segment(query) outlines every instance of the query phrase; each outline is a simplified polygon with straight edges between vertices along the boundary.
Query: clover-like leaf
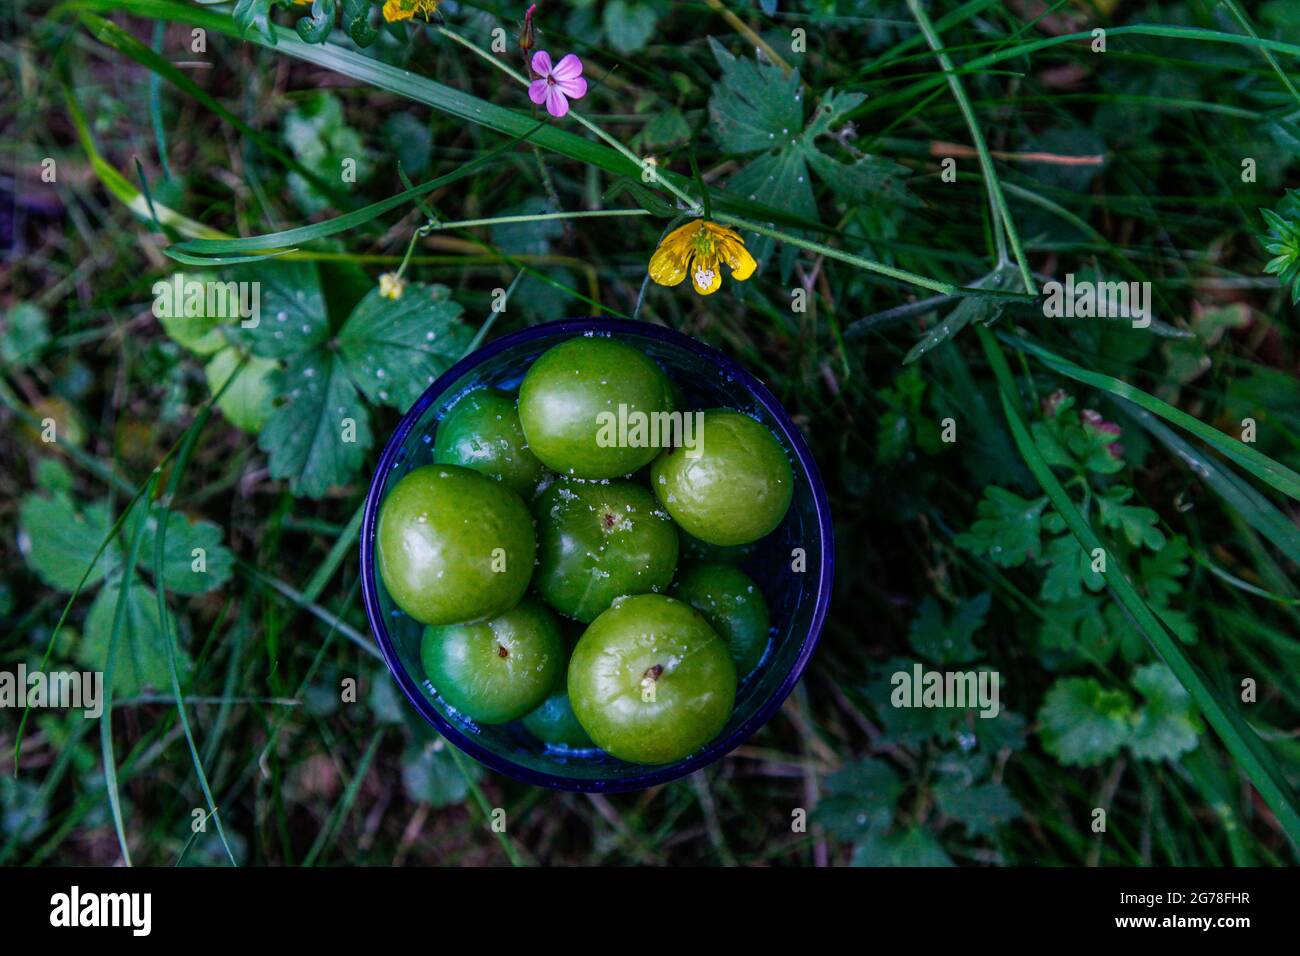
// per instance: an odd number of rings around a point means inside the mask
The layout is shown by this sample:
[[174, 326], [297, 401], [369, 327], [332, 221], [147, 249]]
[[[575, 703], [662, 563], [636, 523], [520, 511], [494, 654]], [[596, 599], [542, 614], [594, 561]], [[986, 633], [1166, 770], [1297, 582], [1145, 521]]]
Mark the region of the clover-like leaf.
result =
[[1128, 743], [1135, 756], [1149, 760], [1173, 759], [1195, 748], [1203, 728], [1201, 720], [1194, 708], [1190, 696], [1169, 667], [1162, 663], [1152, 663], [1136, 670], [1132, 683], [1145, 699]]
[[1044, 748], [1064, 765], [1093, 766], [1116, 754], [1129, 739], [1133, 704], [1123, 692], [1105, 689], [1093, 678], [1071, 677], [1059, 679], [1048, 692], [1038, 715]]

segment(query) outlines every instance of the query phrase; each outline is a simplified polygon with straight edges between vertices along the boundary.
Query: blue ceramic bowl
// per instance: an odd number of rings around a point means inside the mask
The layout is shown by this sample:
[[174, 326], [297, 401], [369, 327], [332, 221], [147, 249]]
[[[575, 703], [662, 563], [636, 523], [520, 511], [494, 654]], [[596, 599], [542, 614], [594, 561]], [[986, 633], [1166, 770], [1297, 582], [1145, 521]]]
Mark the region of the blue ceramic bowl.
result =
[[[833, 539], [827, 496], [809, 449], [788, 415], [763, 383], [720, 352], [674, 330], [638, 321], [579, 319], [544, 324], [501, 337], [461, 360], [429, 387], [405, 415], [384, 449], [368, 493], [361, 536], [361, 560], [365, 606], [372, 631], [399, 687], [417, 710], [449, 741], [490, 768], [522, 781], [554, 789], [591, 792], [629, 791], [664, 783], [712, 763], [742, 743], [773, 715], [798, 681], [819, 639], [830, 599], [833, 569]], [[546, 747], [517, 723], [480, 727], [446, 705], [424, 675], [419, 652], [423, 626], [395, 607], [375, 569], [375, 527], [384, 496], [410, 470], [430, 463], [438, 422], [461, 395], [484, 385], [514, 391], [531, 363], [548, 348], [576, 335], [613, 336], [655, 358], [680, 389], [688, 409], [731, 407], [745, 412], [768, 426], [787, 449], [794, 472], [794, 500], [781, 526], [754, 545], [740, 565], [759, 583], [771, 611], [772, 640], [764, 660], [738, 687], [734, 710], [725, 728], [712, 742], [680, 761], [654, 767], [627, 763], [598, 751], [569, 751]], [[793, 570], [802, 555], [802, 570]]]

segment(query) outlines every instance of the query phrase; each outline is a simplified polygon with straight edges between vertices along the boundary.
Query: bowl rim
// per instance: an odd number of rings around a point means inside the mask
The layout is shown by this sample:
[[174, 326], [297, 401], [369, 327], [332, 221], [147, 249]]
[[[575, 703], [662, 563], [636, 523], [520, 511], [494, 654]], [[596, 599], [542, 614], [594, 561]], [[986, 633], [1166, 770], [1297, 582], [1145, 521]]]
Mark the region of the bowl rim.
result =
[[[444, 739], [492, 770], [519, 781], [551, 789], [573, 792], [608, 793], [635, 791], [670, 782], [710, 764], [743, 743], [776, 713], [801, 677], [819, 641], [829, 607], [834, 572], [834, 542], [828, 498], [810, 449], [785, 408], [761, 380], [717, 349], [677, 330], [643, 321], [621, 319], [579, 318], [546, 322], [503, 335], [461, 358], [428, 386], [402, 418], [385, 445], [367, 492], [360, 535], [360, 551], [363, 597], [368, 623], [390, 672], [407, 699]], [[437, 711], [402, 664], [388, 632], [379, 601], [374, 550], [374, 534], [382, 492], [397, 457], [411, 431], [436, 399], [461, 377], [484, 362], [513, 347], [547, 338], [595, 333], [640, 336], [691, 351], [741, 383], [774, 420], [812, 491], [820, 546], [819, 586], [811, 622], [797, 658], [775, 691], [742, 724], [689, 757], [670, 764], [647, 766], [643, 771], [614, 779], [586, 780], [539, 771], [517, 763], [484, 747]]]

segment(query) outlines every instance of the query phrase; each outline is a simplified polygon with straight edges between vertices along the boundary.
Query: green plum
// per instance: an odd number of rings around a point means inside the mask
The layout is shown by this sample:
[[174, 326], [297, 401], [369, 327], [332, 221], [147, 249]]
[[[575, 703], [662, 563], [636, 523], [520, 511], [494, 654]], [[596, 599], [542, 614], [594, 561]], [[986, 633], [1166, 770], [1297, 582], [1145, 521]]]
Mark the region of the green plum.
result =
[[662, 594], [623, 597], [593, 621], [577, 644], [569, 664], [567, 688], [574, 714], [595, 743], [611, 755], [638, 764], [660, 764], [681, 760], [718, 735], [731, 715], [737, 683], [736, 669], [724, 640], [710, 627], [705, 618], [687, 604]]
[[564, 475], [595, 480], [626, 475], [652, 462], [659, 448], [622, 443], [605, 431], [609, 416], [619, 417], [621, 405], [625, 415], [639, 417], [673, 411], [670, 382], [656, 363], [635, 348], [610, 338], [583, 336], [570, 339], [544, 352], [528, 370], [520, 387], [518, 409], [523, 431], [534, 454], [548, 467]]
[[388, 493], [380, 509], [376, 534], [377, 567], [386, 589], [399, 608], [423, 624], [474, 623], [497, 615], [517, 604], [526, 591], [533, 572], [536, 544], [531, 514], [520, 496], [504, 485], [467, 468], [451, 465], [431, 465], [412, 470]]
[[572, 710], [567, 691], [563, 688], [554, 692], [523, 720], [524, 726], [535, 736], [546, 744], [574, 749], [589, 749], [595, 746]]
[[694, 607], [726, 641], [740, 676], [748, 675], [760, 661], [768, 643], [770, 622], [767, 604], [759, 587], [747, 574], [733, 566], [716, 563], [703, 563], [685, 566], [670, 594]]
[[536, 503], [538, 522], [538, 565], [535, 577], [536, 589], [552, 607], [567, 616], [587, 623], [609, 607], [618, 596], [667, 589], [675, 572], [678, 548], [677, 533], [670, 519], [649, 491], [629, 481], [587, 482], [561, 479], [545, 491]]
[[657, 497], [682, 530], [708, 544], [724, 546], [742, 545], [758, 540], [773, 531], [785, 516], [793, 496], [793, 472], [783, 447], [764, 425], [737, 411], [723, 408], [704, 411], [699, 454], [693, 458], [682, 448], [667, 448], [651, 466], [651, 483]]
[[537, 708], [563, 678], [565, 658], [564, 643], [555, 617], [540, 603], [527, 598], [514, 607], [484, 623], [426, 627], [421, 644], [421, 659], [428, 679], [447, 703], [474, 721], [485, 724], [505, 723], [524, 716]]
[[506, 392], [493, 388], [483, 387], [470, 392], [459, 399], [438, 425], [434, 447], [434, 462], [461, 465], [502, 482], [524, 497], [531, 497], [545, 476], [545, 467], [529, 449], [520, 422], [514, 399]]

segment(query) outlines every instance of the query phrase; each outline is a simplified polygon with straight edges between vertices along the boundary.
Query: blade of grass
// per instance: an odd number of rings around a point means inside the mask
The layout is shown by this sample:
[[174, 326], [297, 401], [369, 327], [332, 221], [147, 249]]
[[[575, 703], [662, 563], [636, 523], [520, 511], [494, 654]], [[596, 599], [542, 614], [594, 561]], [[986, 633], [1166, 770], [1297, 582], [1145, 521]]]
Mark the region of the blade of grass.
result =
[[327, 824], [320, 832], [302, 863], [304, 867], [314, 866], [317, 858], [332, 841], [335, 833], [345, 820], [355, 802], [370, 765], [387, 728], [381, 727], [372, 736], [354, 774]]
[[[126, 838], [117, 779], [117, 768], [113, 750], [111, 724], [116, 655], [121, 635], [125, 625], [130, 587], [133, 581], [147, 519], [147, 514], [140, 522], [133, 535], [121, 576], [104, 670], [104, 695], [103, 712], [100, 718], [100, 738], [106, 790], [116, 833], [125, 865], [131, 866], [130, 852]], [[156, 470], [147, 483], [143, 500], [146, 513], [160, 473]], [[127, 508], [123, 516], [131, 512]]]
[[[197, 779], [208, 808], [209, 817], [214, 821], [220, 841], [232, 865], [238, 865], [225, 833], [214, 797], [200, 757], [188, 716], [176, 662], [176, 650], [168, 623], [168, 616], [165, 598], [165, 570], [164, 561], [166, 532], [171, 514], [170, 505], [199, 438], [210, 417], [210, 407], [200, 412], [195, 421], [187, 430], [182, 448], [172, 469], [160, 504], [153, 562], [153, 574], [170, 682], [178, 714]], [[231, 378], [241, 375], [246, 365], [242, 361], [232, 373]], [[148, 524], [147, 502], [142, 524]]]
[[1232, 509], [1296, 565], [1300, 567], [1300, 529], [1266, 498], [1229, 469], [1195, 448], [1148, 412], [1117, 396], [1111, 396], [1112, 401], [1121, 407], [1181, 460]]

